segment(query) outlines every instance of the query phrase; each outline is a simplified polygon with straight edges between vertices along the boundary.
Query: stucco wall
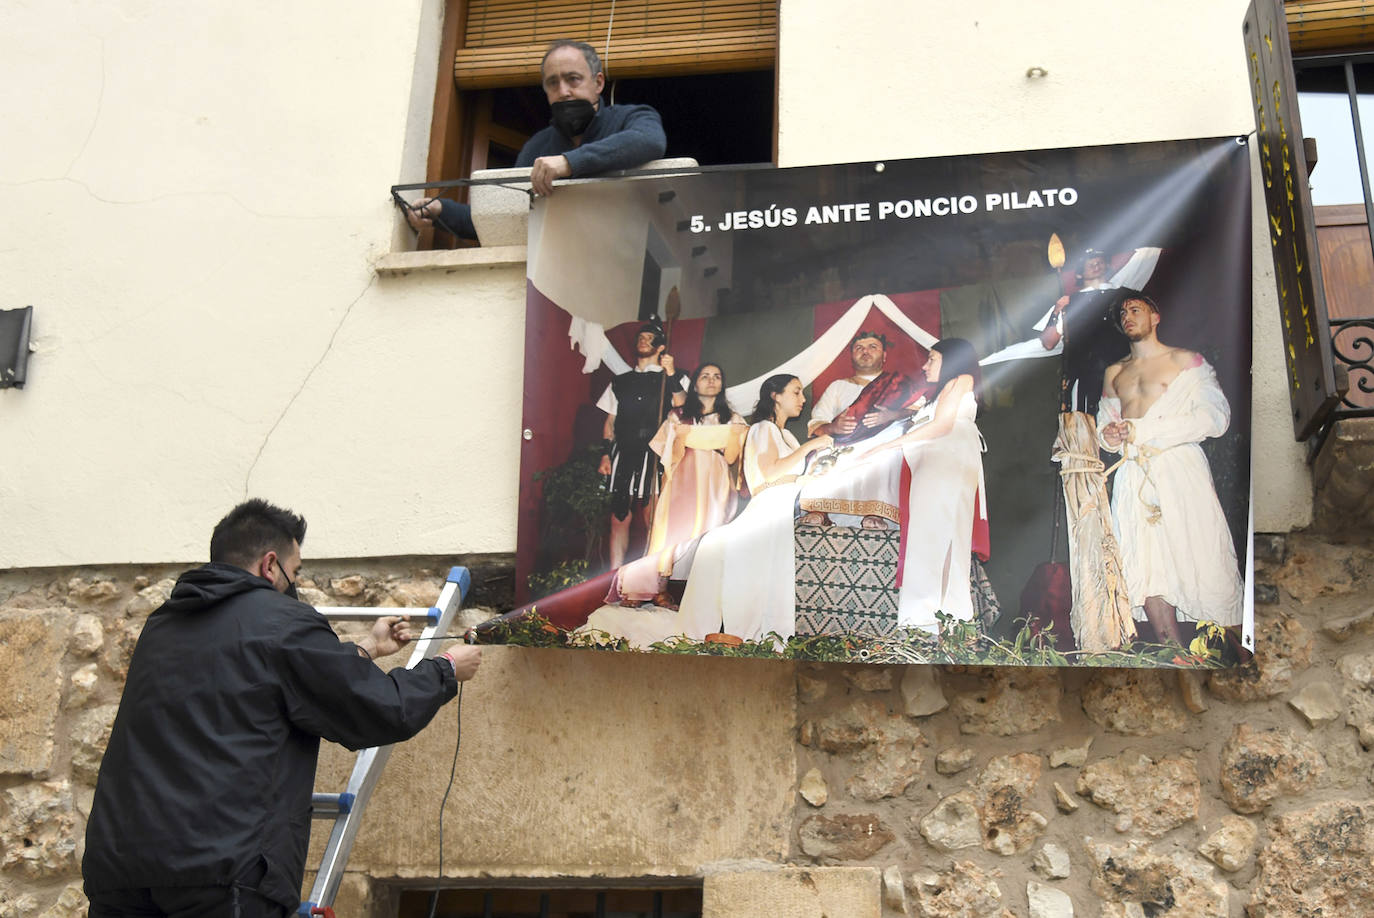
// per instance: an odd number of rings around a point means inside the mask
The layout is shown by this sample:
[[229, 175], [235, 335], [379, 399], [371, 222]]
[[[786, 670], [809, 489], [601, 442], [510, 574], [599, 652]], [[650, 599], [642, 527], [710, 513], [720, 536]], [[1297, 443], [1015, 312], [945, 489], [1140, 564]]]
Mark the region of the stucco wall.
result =
[[[6, 307], [34, 304], [34, 348], [27, 389], [0, 391], [1, 478], [0, 565], [193, 561], [203, 556], [205, 533], [227, 506], [249, 492], [286, 502], [314, 519], [308, 551], [318, 557], [505, 551], [513, 547], [524, 284], [521, 264], [378, 279], [372, 265], [408, 234], [398, 230], [386, 187], [420, 177], [434, 76], [438, 2], [409, 0], [379, 16], [371, 4], [311, 2], [274, 6], [109, 1], [7, 5], [0, 13], [0, 116], [11, 129], [0, 155], [0, 267]], [[1046, 9], [1007, 0], [966, 5], [785, 0], [781, 7], [779, 146], [782, 165], [1247, 133], [1251, 127], [1239, 26], [1245, 3], [1153, 3], [1148, 14], [1077, 0]], [[1309, 517], [1308, 476], [1288, 427], [1266, 241], [1256, 236], [1256, 522], [1262, 532], [1303, 525]]]
[[391, 249], [395, 224], [388, 186], [423, 176], [441, 4], [421, 1], [389, 5], [383, 17], [372, 3], [308, 3], [268, 6], [218, 2], [191, 5], [154, 2], [7, 4], [0, 14], [0, 118], [10, 127], [0, 153], [0, 268], [6, 306], [35, 305], [33, 357], [26, 389], [0, 391], [5, 467], [0, 477], [0, 566], [203, 558], [206, 532], [227, 506], [248, 493], [276, 498], [314, 518], [310, 548], [318, 555], [393, 555], [414, 544], [440, 551], [501, 551], [513, 546], [523, 288], [521, 265], [398, 281], [378, 278], [372, 264]]

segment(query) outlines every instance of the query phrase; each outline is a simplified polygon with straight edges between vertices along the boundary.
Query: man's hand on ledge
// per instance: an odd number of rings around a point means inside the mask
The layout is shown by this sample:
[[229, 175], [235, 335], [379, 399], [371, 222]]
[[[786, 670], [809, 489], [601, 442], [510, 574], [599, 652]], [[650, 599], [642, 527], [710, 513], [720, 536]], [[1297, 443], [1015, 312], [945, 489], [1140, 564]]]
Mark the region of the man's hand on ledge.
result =
[[438, 217], [441, 211], [441, 205], [438, 199], [425, 197], [421, 199], [414, 204], [404, 209], [406, 219], [411, 228], [418, 232], [423, 228], [434, 226], [434, 219]]
[[534, 191], [541, 196], [550, 196], [553, 191], [553, 183], [556, 179], [567, 178], [571, 176], [571, 168], [565, 155], [554, 155], [536, 158], [531, 168], [530, 179]]

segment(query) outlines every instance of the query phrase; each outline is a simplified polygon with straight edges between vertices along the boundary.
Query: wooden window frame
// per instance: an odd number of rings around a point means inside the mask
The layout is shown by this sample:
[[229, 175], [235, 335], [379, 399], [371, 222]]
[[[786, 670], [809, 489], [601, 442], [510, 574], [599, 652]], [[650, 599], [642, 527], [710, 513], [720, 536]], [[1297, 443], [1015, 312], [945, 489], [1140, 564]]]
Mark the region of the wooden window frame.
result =
[[[475, 171], [486, 168], [488, 144], [492, 141], [519, 149], [524, 139], [491, 120], [491, 97], [479, 90], [521, 84], [519, 80], [506, 79], [460, 87], [457, 80], [459, 54], [468, 33], [468, 16], [474, 0], [445, 0], [442, 36], [432, 112], [425, 181], [432, 182], [468, 177]], [[668, 55], [647, 66], [631, 66], [613, 59], [617, 77], [667, 77], [707, 72], [720, 72], [719, 64], [688, 60], [689, 55]], [[772, 58], [761, 66], [759, 57], [738, 70], [773, 68], [775, 73], [773, 91], [772, 158], [775, 163], [778, 155], [777, 16], [777, 8], [774, 4]], [[421, 249], [435, 248], [436, 240], [433, 229], [427, 229], [420, 234], [417, 247]], [[463, 241], [449, 241], [448, 234], [439, 234], [440, 244], [461, 245], [476, 244]], [[456, 200], [467, 201], [466, 188], [447, 192]], [[526, 45], [521, 45], [522, 53], [533, 54]], [[437, 189], [429, 189], [426, 194], [437, 195]], [[734, 58], [739, 62], [748, 63], [744, 58]]]

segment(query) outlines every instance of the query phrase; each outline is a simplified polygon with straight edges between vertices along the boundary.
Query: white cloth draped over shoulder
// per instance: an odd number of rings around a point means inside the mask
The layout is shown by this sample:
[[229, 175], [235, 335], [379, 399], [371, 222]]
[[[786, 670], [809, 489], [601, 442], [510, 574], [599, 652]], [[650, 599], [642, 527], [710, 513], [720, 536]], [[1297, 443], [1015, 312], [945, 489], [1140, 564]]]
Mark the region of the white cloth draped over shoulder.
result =
[[[862, 328], [864, 320], [872, 309], [876, 309], [918, 344], [927, 350], [939, 339], [908, 318], [886, 295], [866, 295], [857, 301], [807, 348], [781, 364], [754, 378], [729, 387], [725, 394], [731, 405], [752, 406], [757, 399], [762, 382], [770, 376], [781, 373], [795, 374], [807, 387], [840, 356], [847, 351], [853, 336]], [[591, 373], [603, 362], [616, 375], [628, 371], [629, 365], [614, 349], [600, 324], [572, 316], [569, 333], [570, 346], [580, 351], [585, 357], [582, 373]]]
[[[1231, 533], [1221, 507], [1201, 441], [1224, 434], [1229, 425], [1230, 409], [1211, 365], [1199, 357], [1200, 363], [1180, 373], [1141, 418], [1131, 419], [1133, 441], [1124, 445], [1124, 459], [1114, 473], [1111, 503], [1113, 523], [1121, 548], [1122, 562], [1134, 618], [1144, 621], [1143, 601], [1155, 595], [1176, 607], [1180, 620], [1211, 621], [1224, 626], [1242, 624], [1244, 593]], [[1103, 397], [1098, 410], [1099, 443], [1110, 452], [1123, 452], [1108, 446], [1099, 433], [1106, 424], [1122, 419], [1120, 399]]]
[[795, 632], [795, 587], [794, 511], [797, 486], [795, 480], [779, 481], [800, 472], [800, 456], [775, 474], [771, 483], [763, 474], [759, 457], [777, 457], [800, 449], [795, 436], [768, 420], [751, 426], [744, 445], [744, 473], [753, 497], [746, 508], [733, 520], [706, 533], [699, 542], [680, 607], [679, 624], [683, 634], [700, 641], [709, 633], [721, 631], [755, 642], [774, 632], [785, 641]]

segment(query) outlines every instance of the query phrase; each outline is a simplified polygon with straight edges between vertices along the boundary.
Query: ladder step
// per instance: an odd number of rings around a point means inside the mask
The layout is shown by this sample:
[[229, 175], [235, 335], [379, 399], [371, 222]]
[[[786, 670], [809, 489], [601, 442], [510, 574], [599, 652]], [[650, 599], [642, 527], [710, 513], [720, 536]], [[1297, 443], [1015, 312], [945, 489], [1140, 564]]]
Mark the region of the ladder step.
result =
[[345, 792], [336, 794], [312, 794], [311, 809], [312, 818], [323, 819], [327, 818], [332, 819], [342, 815], [346, 815], [351, 811], [356, 796], [352, 793]]
[[328, 619], [338, 621], [372, 621], [382, 616], [395, 615], [409, 616], [413, 620], [422, 620], [431, 625], [436, 624], [441, 611], [436, 607], [422, 608], [317, 606], [316, 610]]

